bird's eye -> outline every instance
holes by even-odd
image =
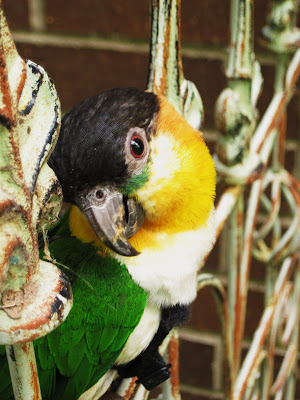
[[[145,146],[144,141],[140,136],[136,135],[132,136],[130,144],[131,154],[136,158],[140,158],[144,156],[145,152]]]
[[[102,200],[104,197],[105,196],[103,191],[99,189],[95,192],[95,195],[98,200]]]

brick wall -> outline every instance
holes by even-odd
[[[42,65],[53,79],[61,101],[63,111],[69,110],[76,102],[85,97],[113,87],[135,86],[141,89],[146,88],[148,63],[149,21],[149,0],[75,0],[71,1],[51,0],[4,0],[5,11],[20,55]],[[213,151],[216,136],[214,129],[214,105],[218,95],[226,85],[224,74],[224,63],[226,59],[229,36],[229,0],[183,0],[182,5],[182,19],[183,61],[185,76],[196,84],[202,96],[205,112],[204,133]],[[222,347],[220,335],[220,325],[211,292],[206,289],[201,291],[194,305],[190,321],[181,332],[181,371],[182,393],[184,400],[222,399],[223,388],[222,375]],[[260,114],[264,111],[271,97],[276,57],[264,50],[260,43],[259,33],[266,19],[267,1],[255,0],[255,44],[258,58],[261,62],[265,81],[263,93],[259,101]],[[257,325],[263,309],[264,277],[264,265],[254,264],[252,268],[248,310],[246,318],[246,330],[245,351]],[[289,168],[292,172],[295,166],[298,132],[298,95],[289,106],[287,158]],[[221,276],[225,275],[222,262],[219,258],[219,242],[206,263],[206,271],[211,271]]]

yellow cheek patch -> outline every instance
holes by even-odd
[[[143,241],[141,236],[146,236],[146,231],[163,232],[170,234],[198,228],[206,222],[213,207],[216,176],[214,164],[207,147],[200,133],[191,127],[184,118],[179,115],[175,110],[162,96],[160,102],[160,109],[156,134],[152,139],[150,144],[151,152],[151,162],[149,179],[145,186],[136,192],[137,197],[146,211],[147,218],[143,226],[144,230],[139,231],[133,239]]]

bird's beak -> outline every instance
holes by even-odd
[[[112,250],[121,255],[126,256],[135,256],[140,254],[127,240],[133,236],[142,225],[144,218],[144,213],[142,207],[133,199],[123,195],[115,187],[109,186],[96,186],[91,189],[87,189],[81,192],[76,201],[78,206],[88,219],[96,234],[103,243]]]

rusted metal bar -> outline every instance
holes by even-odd
[[[176,400],[180,400],[181,398],[179,386],[179,339],[178,330],[175,329],[170,336],[169,339],[167,355],[168,360],[171,364],[171,375],[170,379],[163,384],[162,395],[164,399]]]
[[[236,202],[242,191],[242,187],[240,186],[237,186],[233,187],[227,188],[221,196],[215,211],[215,216],[217,227],[217,237],[218,237],[222,230],[225,223],[232,211],[236,203]]]
[[[277,137],[274,147],[272,165],[272,172],[269,171],[265,179],[265,186],[272,185],[272,203],[264,202],[268,209],[269,217],[267,223],[261,231],[259,240],[256,239],[256,246],[262,247],[259,251],[255,250],[254,255],[258,258],[267,262],[266,289],[266,305],[272,297],[276,275],[275,265],[287,255],[292,254],[297,248],[294,242],[299,240],[298,234],[299,228],[299,194],[293,178],[287,178],[287,174],[283,169],[284,160],[286,128],[286,106],[293,93],[293,87],[299,75],[299,57],[297,53],[288,67],[287,48],[276,49],[281,54],[276,69],[276,75],[274,88],[275,92],[274,98],[257,131],[253,141],[253,149],[259,149],[259,142],[258,137],[261,132],[260,128],[265,122],[265,137],[277,126]],[[261,400],[267,400],[272,390],[275,348],[279,326],[282,319],[282,307],[279,303],[272,322],[272,328],[268,340],[268,352],[264,363],[261,390]],[[276,387],[276,398],[294,399],[295,380],[292,376],[292,369],[296,363],[288,356],[290,362],[282,365],[280,377],[281,381],[288,381],[286,394],[284,394],[284,385],[279,386],[274,383],[273,388]],[[283,236],[280,227],[280,202],[282,193],[290,207],[292,217],[292,222],[287,232]],[[273,227],[273,235],[271,249],[265,244],[264,239]],[[270,15],[274,15],[275,8],[285,6],[284,2],[273,3]],[[284,343],[288,345],[287,338],[293,330],[290,323]],[[291,7],[295,7],[296,2],[290,2]],[[277,15],[277,24],[280,16],[280,11]],[[278,29],[276,35],[282,36]],[[275,103],[277,110],[272,107]],[[291,286],[285,288],[287,292]],[[291,32],[291,26],[287,29]],[[299,311],[295,310],[295,316]],[[267,27],[265,31],[271,30]],[[273,48],[274,43],[269,47]],[[291,347],[295,348],[292,342]],[[286,368],[288,364],[290,369]]]
[[[150,55],[151,53],[150,67],[148,81],[148,89],[156,93],[165,95],[172,103],[177,110],[182,114],[182,105],[180,95],[180,88],[183,77],[180,43],[180,0],[175,1],[170,0],[164,1],[157,0],[151,2],[151,29],[152,33]]]
[[[25,61],[19,57],[8,28],[0,0],[0,184],[0,294],[1,298],[0,317],[0,344],[6,345],[14,392],[16,399],[41,399],[32,343],[27,343],[51,331],[65,319],[72,306],[72,294],[69,284],[64,276],[53,264],[39,260],[39,253],[37,232],[38,226],[45,228],[56,219],[61,204],[61,192],[57,179],[52,170],[45,164],[56,142],[60,121],[60,107],[55,88],[43,68],[30,61]]]
[[[180,18],[181,8],[181,0],[151,0],[151,34],[150,57],[150,63],[148,81],[148,89],[156,93],[166,96],[173,105],[189,122],[194,127],[198,129],[201,125],[203,110],[202,100],[196,87],[192,82],[185,79],[183,72],[181,53],[181,22]]]
[[[230,22],[231,30],[231,47],[226,74],[228,78],[247,79],[251,79],[253,75],[253,3],[250,1],[245,1],[233,0],[231,3],[231,18]],[[248,98],[245,98],[247,103]]]
[[[240,271],[238,278],[239,293],[236,302],[239,306],[236,310],[236,318],[234,342],[236,347],[236,362],[240,362],[241,346],[244,328],[245,314],[247,301],[248,285],[250,270],[250,264],[252,248],[253,235],[258,208],[259,197],[261,192],[262,180],[258,180],[253,185],[250,193],[245,223],[243,243],[243,251],[241,256]]]
[[[297,14],[299,7],[299,0],[272,0],[270,6],[270,11],[267,18],[267,25],[263,28],[262,33],[266,43],[266,46],[275,52],[280,54],[293,52],[300,46],[300,30],[296,27],[297,19]]]
[[[215,160],[218,172],[228,184],[237,184],[244,185],[256,179],[262,168],[261,158],[249,152],[251,137],[254,131],[256,114],[255,106],[262,82],[259,65],[255,62],[253,50],[253,5],[251,1],[231,0],[231,45],[227,71],[228,82],[229,88],[224,90],[217,101],[216,110],[216,124],[222,134],[219,138]],[[243,191],[241,191],[237,204],[229,218],[226,232],[227,236],[226,263],[228,267],[229,293],[229,307],[231,339],[233,345],[232,364],[234,380],[239,368],[247,294],[247,285],[249,274],[249,265],[252,243],[252,235],[254,228],[254,221],[257,210],[257,205],[248,209],[246,220],[245,234],[243,234]]]
[[[231,396],[231,392],[233,385],[234,380],[233,367],[233,345],[231,339],[232,335],[229,315],[230,309],[228,306],[228,300],[226,292],[224,287],[220,280],[212,275],[203,273],[198,276],[198,291],[206,287],[212,289],[217,307],[222,328],[222,332],[223,342],[225,350],[224,359],[224,390],[229,399]]]
[[[6,346],[7,355],[10,373],[11,375],[15,400],[20,400],[29,399],[38,400],[42,398],[41,396],[34,351],[33,344],[30,342],[28,343]]]
[[[233,359],[233,376],[238,373],[246,307],[251,256],[254,236],[256,245],[255,254],[266,262],[271,261],[273,266],[298,249],[298,230],[299,190],[285,171],[281,171],[284,159],[285,123],[285,109],[293,93],[293,88],[299,75],[299,55],[296,53],[286,72],[288,62],[287,56],[282,56],[277,68],[275,95],[252,139],[251,135],[254,131],[255,119],[252,114],[258,94],[257,86],[251,85],[251,80],[255,81],[253,50],[251,44],[251,6],[245,1],[232,1],[231,38],[232,43],[227,72],[230,87],[221,94],[217,103],[217,126],[223,135],[220,139],[215,160],[219,175],[229,184],[246,185],[265,173],[272,150],[273,152],[273,171],[267,173],[266,178],[260,178],[253,183],[248,202],[243,237],[237,232],[244,226],[240,218],[242,207],[241,196],[229,219],[227,233],[227,264],[229,271],[229,304],[232,339],[234,344]],[[260,388],[256,381],[257,374],[266,355],[266,350],[254,353],[256,348],[251,346],[250,350],[236,381],[233,399],[264,398],[270,389],[270,383],[263,386],[264,393],[260,393]],[[280,208],[280,193],[284,195],[295,217],[291,226],[282,237],[278,215]],[[268,219],[259,232],[255,232],[257,214],[261,197],[269,213]],[[268,374],[264,378],[265,382],[271,382],[272,354],[275,344],[274,334],[269,344],[272,349],[269,354]],[[272,249],[268,254],[263,240],[273,228],[273,238]],[[272,184],[272,203],[262,193],[271,182]],[[253,356],[246,379],[241,384],[241,377],[251,356]],[[257,333],[257,340],[266,341],[268,329]],[[273,298],[273,286],[270,279],[270,298]],[[244,115],[242,127],[239,127],[240,115]],[[267,318],[270,325],[274,317],[274,313]],[[242,255],[238,256],[238,248],[243,245]],[[281,174],[281,181],[275,178]],[[273,331],[277,331],[274,324]],[[259,78],[255,78],[260,83]]]
[[[280,118],[288,103],[293,94],[294,87],[299,77],[300,69],[300,50],[297,50],[290,63],[286,72],[286,76],[284,88],[284,91],[279,92],[275,93],[272,100],[258,126],[253,136],[251,143],[251,152],[259,152],[263,143],[268,136],[274,128],[278,123]]]
[[[280,298],[280,294],[283,290],[285,285],[290,277],[297,259],[296,257],[290,257],[285,260],[275,285],[274,295],[272,297],[272,302],[266,307],[252,341],[251,346],[243,363],[243,365],[239,373],[234,386],[233,399],[238,400],[242,399],[247,387],[248,380],[255,365],[256,360],[263,348],[267,335],[270,330],[273,317],[275,312],[276,306]]]
[[[289,326],[287,324],[287,330],[283,333],[282,342],[286,345],[289,341],[290,345],[295,345],[295,351],[297,355],[299,351],[299,332],[300,310],[300,264],[298,261],[298,267],[295,272],[294,283],[294,293],[292,306],[290,309],[289,316],[295,316],[294,324]],[[293,399],[295,398],[296,388],[297,374],[298,370],[297,365],[297,359],[295,359],[293,367],[290,372],[288,376],[286,376],[285,395],[285,400]]]
[[[244,211],[244,200],[242,194],[238,199],[237,204],[228,221],[225,233],[227,237],[228,245],[226,255],[226,264],[231,266],[228,272],[228,278],[231,283],[228,288],[230,320],[231,332],[231,338],[233,338],[233,352],[232,356],[233,376],[236,376],[239,363],[240,353],[241,352],[237,351],[238,347],[235,342],[236,338],[236,330],[235,326],[240,323],[238,322],[239,315],[238,311],[240,306],[239,297],[240,299],[240,287],[239,283],[240,277],[240,271],[239,267],[240,265],[243,246],[243,233]]]
[[[291,344],[288,348],[286,353],[282,364],[275,382],[274,383],[271,389],[271,393],[275,395],[278,391],[282,390],[286,382],[287,376],[289,376],[293,368],[294,368],[295,362],[297,358],[297,347],[295,343],[291,343]]]

